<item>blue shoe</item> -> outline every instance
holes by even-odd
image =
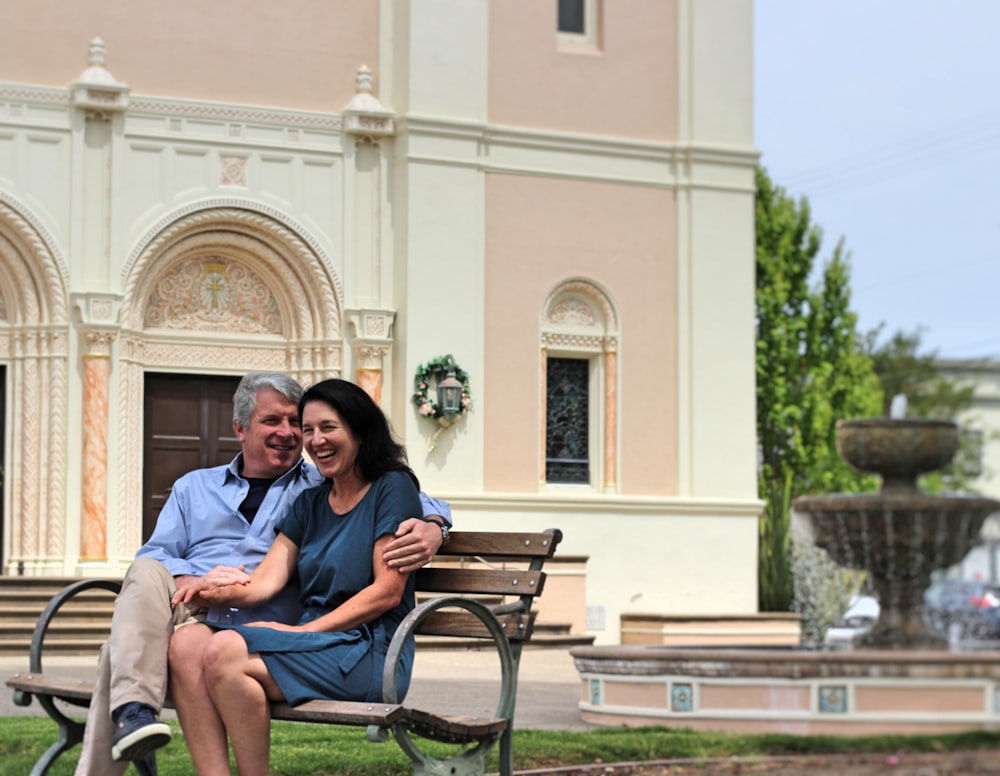
[[[117,761],[133,761],[141,758],[150,752],[169,743],[172,733],[168,725],[159,721],[153,708],[145,704],[135,702],[125,704],[113,712],[112,717],[115,729],[112,739],[112,758]]]

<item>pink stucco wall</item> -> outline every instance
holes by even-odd
[[[675,195],[671,191],[647,187],[493,174],[486,179],[486,240],[485,357],[487,377],[485,393],[490,409],[485,421],[484,458],[485,490],[499,492],[531,492],[538,489],[540,478],[540,315],[547,296],[558,284],[572,278],[590,279],[608,292],[619,312],[619,403],[633,410],[619,413],[620,492],[629,495],[675,495],[677,479],[677,424]]]
[[[557,45],[556,1],[506,0],[490,3],[489,70],[489,120],[494,123],[582,133],[668,141],[676,138],[677,51],[676,46],[677,13],[675,0],[635,0],[602,2],[598,47],[591,52]]]
[[[283,0],[279,2],[248,2],[241,0],[130,0],[119,2],[104,0],[10,0],[4,3],[0,23],[0,80],[68,87],[86,66],[90,39],[101,36],[108,48],[108,70],[137,94],[324,111],[340,111],[355,92],[355,72],[362,63],[377,68],[378,40],[378,3],[371,0]]]

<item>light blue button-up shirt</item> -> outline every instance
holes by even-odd
[[[263,558],[275,539],[275,525],[302,491],[323,483],[323,477],[314,467],[301,459],[270,486],[252,522],[248,523],[239,510],[250,489],[249,482],[240,475],[241,454],[227,465],[193,471],[184,475],[176,481],[158,517],[153,534],[138,552],[136,557],[148,557],[161,562],[173,576],[187,575],[202,576],[216,566],[245,566],[247,571],[253,570]],[[208,623],[240,623],[260,620],[295,621],[299,610],[297,585],[291,585],[280,594],[262,606],[241,610],[221,606],[210,609]],[[446,502],[420,494],[425,515],[436,514],[452,524],[450,508]]]

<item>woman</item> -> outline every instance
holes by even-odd
[[[243,607],[256,605],[276,595],[297,573],[300,583],[303,615],[295,626],[268,621],[232,627],[213,633],[204,624],[189,625],[174,634],[170,653],[191,655],[190,642],[203,641],[203,664],[193,673],[190,666],[171,665],[172,688],[183,730],[199,775],[229,774],[227,735],[242,776],[269,773],[270,700],[297,704],[309,699],[381,700],[381,673],[388,645],[398,624],[414,606],[413,579],[388,566],[381,555],[400,523],[413,514],[421,514],[417,480],[406,463],[405,449],[394,441],[386,418],[369,396],[355,384],[334,378],[307,389],[299,403],[304,446],[326,480],[323,485],[303,492],[276,527],[277,539],[256,571],[249,575],[231,568],[227,585],[209,584],[202,580],[178,590],[173,602]],[[398,681],[401,698],[408,687],[413,651],[410,643]]]

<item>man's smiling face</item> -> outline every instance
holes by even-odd
[[[297,404],[273,389],[264,389],[257,394],[255,407],[248,426],[244,427],[234,423],[235,431],[242,445],[243,459],[242,476],[257,478],[276,478],[290,469],[300,457],[303,441]]]

